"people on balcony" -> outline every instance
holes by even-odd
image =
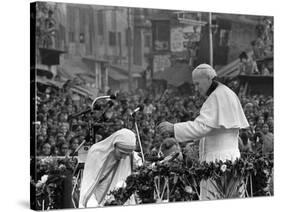
[[[238,69],[239,69],[239,74],[242,75],[249,75],[258,74],[260,73],[258,69],[257,64],[252,58],[253,57],[249,57],[246,52],[242,52],[239,56],[240,61]]]

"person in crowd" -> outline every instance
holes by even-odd
[[[37,139],[36,143],[37,141],[37,146],[40,147],[45,141],[45,139],[43,135],[39,134],[37,135]]]
[[[107,194],[115,188],[117,184],[121,181],[125,181],[127,177],[132,173],[132,162],[131,164],[132,156],[131,158],[133,152],[136,147],[136,135],[130,130],[124,128],[114,133],[102,141],[93,145],[89,150],[85,164],[81,186],[80,195],[79,206],[84,208],[89,207],[103,206],[108,198]]]
[[[239,69],[240,75],[246,75],[259,74],[259,71],[256,63],[253,59],[249,58],[246,52],[242,52],[239,56],[240,61],[239,65]]]
[[[80,143],[78,137],[72,137],[69,143],[70,145],[70,155],[72,155],[78,147]],[[78,155],[78,152],[76,152],[75,155]]]
[[[261,128],[258,126],[255,127],[255,132],[253,138],[253,148],[255,153],[261,153],[262,151],[262,135]]]
[[[267,123],[269,127],[269,132],[273,133],[274,124],[273,119],[273,117],[272,116],[268,116],[267,119]]]
[[[195,140],[197,141],[189,142],[187,143],[183,149],[183,154],[185,162],[188,163],[193,160],[198,160],[199,158],[199,140]]]
[[[258,46],[258,42],[255,40],[254,39],[251,43],[252,48],[253,52],[253,59],[256,60],[262,58],[262,57],[264,54],[263,49],[261,52],[261,50]]]
[[[175,138],[165,138],[163,142],[160,147],[160,150],[163,155],[163,157],[167,157],[170,156],[175,153],[179,153],[179,154],[176,159],[176,161],[180,161],[183,160],[183,157],[181,149],[178,143]]]
[[[155,108],[151,102],[151,100],[147,99],[145,99],[144,102],[144,107],[143,111],[144,113],[149,115],[153,113],[156,108]]]
[[[58,144],[59,150],[59,156],[69,156],[70,150],[69,151],[69,146],[67,142],[62,142]]]
[[[252,148],[252,144],[249,138],[249,136],[247,132],[247,130],[242,130],[242,131],[239,137],[239,149],[241,153],[248,153],[253,152]]]
[[[41,152],[40,156],[50,156],[51,154],[51,145],[49,143],[45,142],[45,144],[44,142],[41,148]]]
[[[273,138],[274,138],[272,133],[270,131],[269,133],[269,128],[268,124],[264,123],[266,124],[263,124],[262,131],[262,154],[264,154],[264,155],[273,153]]]
[[[270,76],[271,75],[270,72],[264,63],[261,65],[261,75],[266,76]]]
[[[49,135],[47,139],[47,142],[51,144],[51,146],[55,146],[56,144],[56,140],[54,136],[53,135]]]
[[[257,117],[257,121],[256,126],[259,126],[257,127],[262,128],[264,124],[264,117],[265,116],[261,115]]]
[[[238,141],[239,129],[247,128],[249,125],[240,102],[236,94],[226,86],[220,83],[216,79],[217,73],[209,64],[201,64],[194,69],[192,73],[192,78],[195,85],[195,90],[199,91],[200,95],[205,96],[206,100],[202,106],[199,116],[194,121],[190,121],[178,123],[163,122],[159,124],[158,129],[160,133],[167,131],[172,134],[173,134],[177,141],[181,142],[201,139],[200,144],[200,161],[213,162],[220,160],[224,161],[229,160],[233,161],[241,156],[238,146]],[[200,200],[216,199],[216,195],[211,195],[217,191],[211,179],[201,181],[200,186]],[[235,182],[237,186],[241,184],[241,182]]]

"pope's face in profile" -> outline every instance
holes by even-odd
[[[211,79],[204,75],[200,74],[199,75],[197,71],[196,73],[194,73],[192,77],[193,79],[193,83],[195,87],[195,91],[198,91],[202,96],[206,95],[206,94],[212,83],[212,79]]]
[[[116,147],[114,151],[114,155],[117,160],[124,159],[130,155],[132,153],[126,152],[125,152],[121,150],[117,147]]]

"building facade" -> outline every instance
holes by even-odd
[[[61,57],[62,63],[61,67],[68,67],[67,71],[75,73],[75,70],[69,70],[70,66],[68,65],[69,61],[78,60],[87,64],[88,68],[86,71],[91,73],[96,79],[96,83],[92,85],[104,91],[113,86],[116,89],[129,90],[129,75],[131,75],[131,84],[132,89],[142,86],[142,73],[148,66],[144,54],[150,51],[151,45],[151,35],[150,24],[146,17],[149,13],[148,10],[135,8],[74,4],[66,4],[58,3],[54,5],[56,9],[55,15],[58,20],[56,38],[56,48],[64,49],[68,52]]]

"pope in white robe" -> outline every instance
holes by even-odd
[[[190,121],[174,124],[167,122],[163,122],[157,127],[161,133],[167,131],[173,134],[178,142],[182,142],[192,140],[200,140],[199,155],[200,161],[213,162],[221,160],[224,161],[229,160],[233,161],[240,157],[240,153],[238,143],[239,129],[248,127],[249,125],[240,102],[236,94],[226,86],[214,80],[216,76],[215,70],[210,66],[206,64],[202,64],[195,68],[192,74],[193,82],[195,86],[195,90],[199,91],[201,95],[208,96],[202,107],[199,116],[194,121]],[[203,180],[200,185],[200,200],[215,199],[208,192],[208,190],[212,190],[212,183]]]

